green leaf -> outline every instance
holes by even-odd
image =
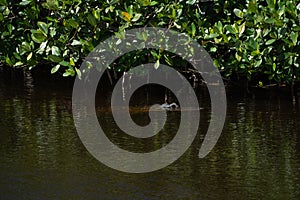
[[[217,48],[215,47],[211,47],[210,50],[210,52],[216,52],[217,50]]]
[[[109,2],[109,5],[113,5],[119,2],[119,0],[113,0]]]
[[[88,16],[88,21],[92,26],[96,26],[97,24],[97,22],[95,18],[92,14],[89,13]]]
[[[245,22],[239,26],[239,37],[241,37],[245,30],[246,22]]]
[[[79,41],[75,39],[74,39],[71,44],[72,46],[81,45],[83,44]]]
[[[196,27],[194,23],[191,24],[192,36],[194,37],[196,33]]]
[[[299,33],[300,29],[300,26],[294,26],[293,29],[294,31],[298,31]],[[300,3],[299,4],[300,6]],[[299,9],[300,11],[300,8]]]
[[[277,21],[273,18],[269,18],[265,19],[265,22],[269,24],[272,24],[276,22]]]
[[[158,60],[157,60],[154,65],[154,68],[157,69],[158,69],[160,65],[160,61]]]
[[[290,35],[291,38],[294,46],[298,45],[297,44],[298,34],[297,32],[292,32]]]
[[[46,36],[40,31],[42,30],[31,30],[32,34],[31,35],[32,40],[37,43],[41,43],[45,41],[46,40]]]
[[[100,19],[100,10],[99,9],[95,10],[94,8],[93,13],[93,17],[94,15],[95,19],[99,21]]]
[[[7,26],[7,30],[8,30],[10,34],[12,34],[13,26],[12,24],[8,24]]]
[[[154,58],[158,58],[158,55],[156,51],[154,50],[152,50],[151,53]]]
[[[266,44],[266,45],[270,45],[276,41],[276,39],[271,39],[267,41]]]
[[[6,56],[6,60],[5,58],[6,64],[8,64],[9,66],[13,66],[14,64],[10,58],[8,57],[10,56]]]
[[[230,25],[226,25],[225,28],[226,29],[232,34],[236,34],[238,32]]]
[[[258,12],[257,11],[257,5],[256,7],[257,3],[255,0],[251,0],[249,3],[248,8],[248,10],[254,13]]]
[[[69,62],[65,61],[62,61],[58,63],[62,66],[69,67],[71,66]]]
[[[266,0],[269,8],[274,9],[275,9],[275,7],[274,0]],[[275,0],[275,2],[276,2],[276,1]]]
[[[63,59],[61,57],[54,55],[48,55],[48,57],[47,58],[51,61],[57,63],[61,62]]]
[[[219,60],[218,59],[214,59],[213,62],[215,67],[220,68]]]
[[[73,19],[69,19],[67,22],[70,26],[74,28],[78,28],[79,26],[79,24]]]
[[[150,6],[154,6],[155,5],[159,3],[156,1],[151,1]]]
[[[213,33],[213,34],[207,35],[203,38],[205,39],[213,39],[218,37],[219,35],[220,34]]]
[[[51,49],[52,55],[60,56],[61,54],[60,49],[56,46],[52,46]]]
[[[65,73],[62,75],[65,77],[70,76],[74,76],[75,74],[75,72],[73,68],[68,68],[70,69],[67,69]]]
[[[29,55],[28,55],[26,60],[28,61],[32,58],[33,54],[31,51]]]
[[[260,51],[257,49],[251,52],[251,56],[255,56],[260,55]]]
[[[196,0],[188,0],[187,3],[187,4],[191,5],[195,4]]]
[[[53,37],[56,35],[56,28],[54,27],[50,27],[50,36]]]
[[[273,63],[272,67],[273,71],[276,71],[276,63]]]
[[[46,6],[51,10],[58,10],[58,4],[59,6],[58,1],[59,0],[47,0],[46,2]]]
[[[69,62],[62,60],[64,61],[59,62],[60,65],[66,67],[70,67],[71,66]]]
[[[63,77],[67,77],[71,75],[70,72],[66,71],[63,75]]]
[[[262,59],[258,59],[260,60],[256,61],[254,67],[259,67],[261,65],[262,61]]]
[[[0,0],[0,5],[6,6],[7,5],[7,1],[5,0]]]
[[[171,66],[173,65],[173,60],[168,57],[168,55],[164,54],[164,59],[167,64]]]
[[[237,17],[242,18],[243,18],[244,14],[243,13],[240,9],[234,9],[234,13]]]
[[[143,6],[149,6],[150,5],[150,1],[148,0],[138,0],[138,3]]]
[[[20,54],[16,52],[14,52],[13,55],[17,60],[22,60],[22,59]]]
[[[217,28],[220,34],[221,33],[222,35],[223,31],[223,25],[221,21],[218,21],[217,26]]]
[[[81,80],[81,71],[75,67],[75,70],[77,75],[80,80]]]
[[[15,68],[16,67],[24,65],[24,63],[23,63],[20,61],[14,64]]]
[[[37,22],[37,24],[41,31],[46,37],[48,33],[48,25],[46,23],[42,22]]]
[[[22,42],[22,43],[19,48],[19,51],[22,56],[24,54],[31,51],[31,49],[30,44],[26,42]]]
[[[74,59],[72,58],[70,58],[70,65],[74,67],[75,65]]]
[[[24,5],[24,6],[29,4],[33,1],[31,0],[22,0],[22,2],[20,2],[20,5]]]
[[[60,64],[58,64],[51,69],[51,74],[52,74],[56,73],[59,69],[60,68]]]
[[[239,52],[236,52],[235,57],[239,62],[240,62],[242,58],[238,53]]]
[[[38,54],[42,54],[45,50],[45,49],[47,46],[48,41],[46,41],[42,43],[41,44],[37,52]]]
[[[139,20],[142,15],[143,14],[138,13],[136,14],[135,14],[134,18],[130,21],[135,22]]]
[[[253,49],[257,49],[257,44],[255,40],[253,40],[255,39],[251,37],[249,40],[248,45],[249,47]]]

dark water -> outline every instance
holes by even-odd
[[[0,72],[0,200],[13,199],[300,199],[300,113],[298,105],[294,105],[290,100],[279,98],[252,99],[228,94],[228,112],[225,126],[220,139],[210,154],[202,160],[197,157],[200,146],[209,122],[209,101],[202,100],[201,122],[198,134],[193,144],[181,158],[166,168],[154,172],[143,174],[129,174],[113,170],[100,163],[89,154],[81,142],[75,129],[71,109],[71,86],[63,82],[47,80],[43,83],[36,84],[30,76],[23,81],[19,77],[9,76]],[[112,140],[122,147],[138,152],[147,149],[159,148],[167,144],[174,136],[179,122],[180,112],[169,112],[165,131],[146,143],[134,140],[119,132],[108,109],[104,106],[97,108],[100,122]],[[147,118],[147,113],[136,108],[132,115],[136,122],[142,124]],[[100,98],[104,105],[108,97],[103,94]],[[148,101],[157,101],[156,97],[148,97]],[[143,104],[145,99],[140,99]]]

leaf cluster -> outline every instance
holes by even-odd
[[[1,40],[0,63],[14,67],[25,67],[31,69],[36,66],[53,65],[51,73],[60,73],[64,76],[72,76],[83,73],[79,68],[82,61],[100,42],[113,35],[122,39],[127,29],[139,27],[163,27],[187,34],[201,44],[212,56],[215,64],[225,77],[245,77],[249,80],[256,79],[261,82],[267,80],[278,83],[289,83],[300,78],[299,38],[300,24],[300,2],[292,0],[268,0],[264,1],[256,0],[178,0],[174,1],[166,0],[47,0],[40,1],[30,0],[0,0],[0,34]],[[114,70],[122,72],[141,63],[154,62],[158,67],[160,63],[165,63],[181,70],[188,69],[189,65],[184,59],[161,50],[150,49],[133,52],[121,58],[110,67]],[[137,35],[138,39],[147,39],[145,35]]]

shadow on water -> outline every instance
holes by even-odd
[[[228,110],[225,127],[217,144],[209,155],[203,159],[198,158],[198,152],[208,126],[210,117],[209,99],[206,90],[199,91],[200,100],[202,108],[199,132],[193,144],[181,158],[169,166],[161,170],[144,174],[127,174],[113,170],[100,163],[89,154],[79,139],[75,130],[71,108],[72,81],[44,79],[37,79],[29,73],[8,73],[1,71],[0,77],[0,199],[182,199],[298,199],[300,195],[300,121],[299,106],[284,98],[251,98],[238,95],[237,91],[228,91]],[[135,152],[148,152],[160,148],[170,142],[175,135],[180,121],[180,112],[168,112],[168,120],[163,130],[155,136],[146,140],[141,140],[130,137],[120,131],[114,121],[110,111],[107,107],[109,102],[110,89],[108,85],[106,89],[101,88],[99,94],[96,99],[99,104],[97,110],[99,121],[112,141],[121,147]],[[148,122],[147,106],[153,103],[163,103],[165,91],[156,87],[149,88],[145,87],[138,92],[132,101],[132,117],[136,123],[142,125]]]

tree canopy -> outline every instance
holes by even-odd
[[[35,0],[0,0],[0,43],[1,47],[0,54],[0,64],[13,67],[30,69],[47,65],[52,65],[51,73],[60,73],[64,76],[73,76],[80,73],[80,64],[87,54],[100,42],[113,35],[122,37],[127,29],[139,27],[163,27],[187,34],[205,48],[214,60],[215,65],[225,78],[242,77],[259,82],[265,81],[277,83],[290,83],[300,79],[300,60],[299,56],[300,48],[299,32],[300,28],[300,2],[293,0],[216,0],[212,1],[186,0],[90,0],[45,0],[41,1]],[[185,67],[186,63],[168,53],[157,50],[133,52],[130,59],[121,57],[113,71],[124,71],[142,61],[144,57],[149,54],[147,61],[166,63],[176,68]]]

